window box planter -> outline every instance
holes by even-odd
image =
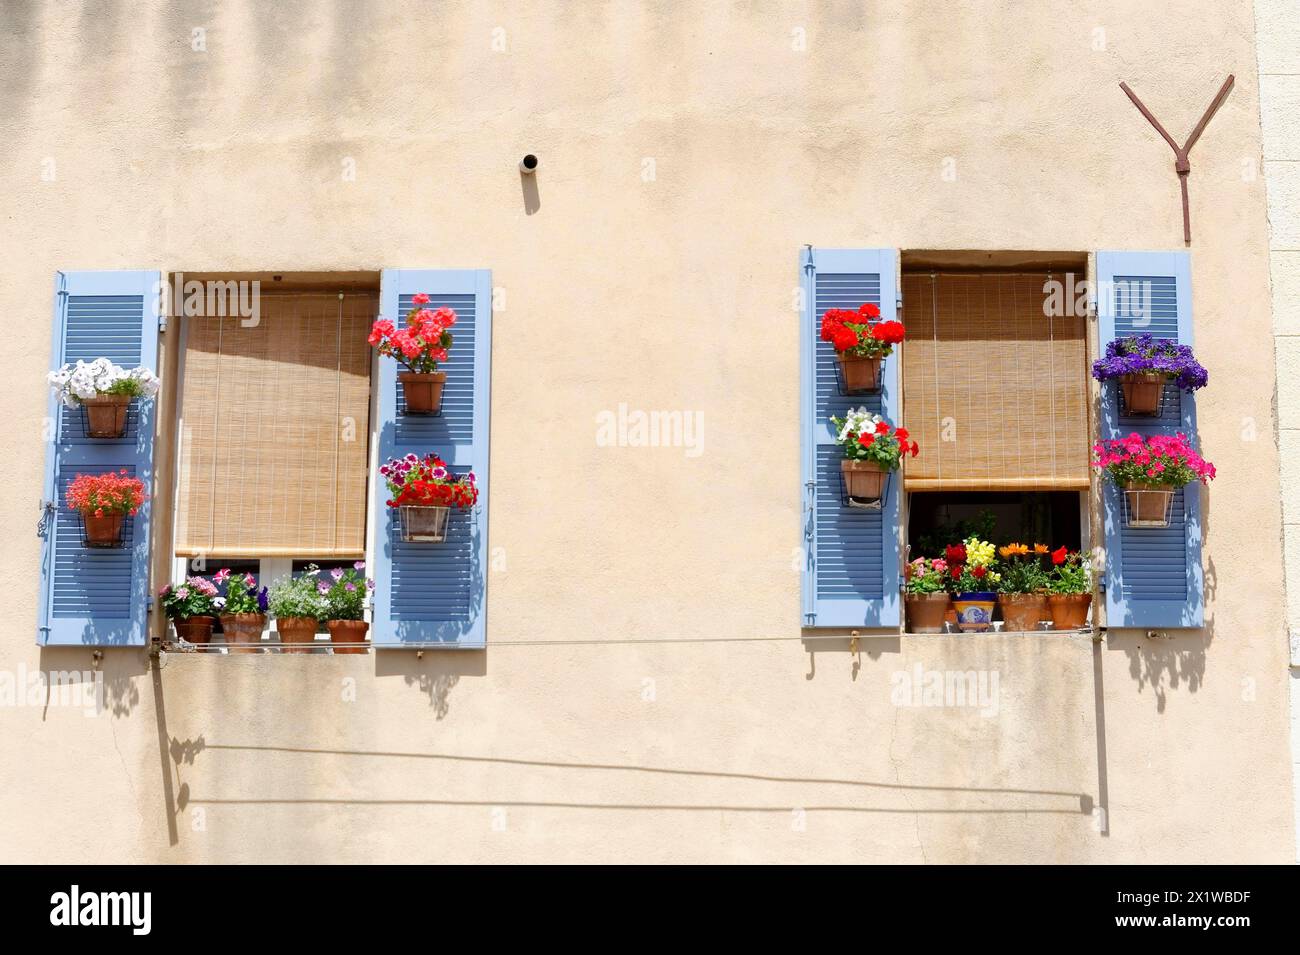
[[[442,543],[446,540],[449,521],[450,507],[407,505],[398,508],[401,539],[405,542],[430,543]]]
[[[276,627],[282,646],[282,652],[289,653],[299,653],[306,652],[315,641],[315,637],[318,627],[317,619],[310,617],[290,617],[277,617]]]
[[[1124,488],[1126,519],[1126,525],[1130,527],[1149,528],[1161,528],[1169,526],[1173,497],[1175,489],[1172,485],[1145,485],[1129,482]]]
[[[201,645],[206,645],[210,643],[216,618],[208,615],[197,615],[181,618],[174,618],[172,622],[178,638],[192,644]]]
[[[998,606],[1002,614],[1005,631],[1035,631],[1039,629],[1040,622],[1050,618],[1047,594],[999,593],[997,600]]]
[[[129,407],[133,396],[112,394],[98,396],[82,400],[83,428],[87,437],[98,439],[113,439],[122,437],[126,434]]]
[[[997,604],[997,592],[965,592],[953,595],[953,606],[956,612],[958,628],[963,632],[987,632],[992,626],[994,609]]]
[[[1128,416],[1149,416],[1158,417],[1162,412],[1165,386],[1171,376],[1157,372],[1141,372],[1122,375],[1120,379],[1120,386],[1124,412]]]
[[[1079,630],[1087,625],[1090,606],[1092,599],[1092,593],[1082,593],[1080,594],[1053,594],[1048,596],[1047,601],[1054,630]]]
[[[414,415],[440,415],[443,391],[446,380],[446,372],[400,372],[397,377],[402,384],[405,414]]]
[[[360,654],[366,652],[365,644],[369,623],[363,620],[334,619],[327,621],[327,625],[334,654]]]
[[[256,613],[230,613],[219,615],[227,644],[231,653],[261,653],[261,638],[267,619],[266,614]]]

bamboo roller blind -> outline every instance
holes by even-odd
[[[905,425],[920,445],[920,454],[906,463],[905,485],[908,490],[1086,490],[1089,485],[1088,440],[1089,428],[1085,320],[1082,316],[1048,317],[1044,308],[1047,272],[1029,273],[907,273],[903,275],[903,320],[908,334],[903,348],[904,414]]]
[[[365,548],[371,352],[366,339],[377,308],[377,298],[369,293],[273,293],[261,295],[259,324],[243,328],[238,317],[189,319],[184,357],[177,512],[177,555],[216,557],[362,557]]]

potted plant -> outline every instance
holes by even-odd
[[[146,368],[123,369],[106,358],[98,358],[89,363],[79,360],[74,364],[65,364],[59,369],[49,374],[48,379],[57,399],[66,407],[83,409],[86,436],[93,438],[121,438],[126,432],[129,405],[132,399],[151,400],[157,395],[160,385],[158,378]]]
[[[232,575],[230,569],[221,569],[213,578],[216,584],[227,584],[226,596],[217,598],[213,601],[221,611],[220,618],[226,641],[232,653],[259,653],[262,633],[267,621],[268,595],[267,588],[257,589],[255,578],[250,574]]]
[[[1190,347],[1168,339],[1156,339],[1150,333],[1113,340],[1107,344],[1106,356],[1094,362],[1092,372],[1094,378],[1100,381],[1119,379],[1125,412],[1130,415],[1159,416],[1166,383],[1172,379],[1184,391],[1190,392],[1205,386],[1208,381],[1208,373],[1195,359]]]
[[[908,633],[941,633],[950,602],[950,597],[947,591],[947,563],[943,558],[931,559],[921,557],[909,562],[905,567],[904,598]]]
[[[1090,559],[1080,552],[1072,552],[1063,546],[1050,554],[1053,567],[1048,580],[1048,604],[1054,630],[1076,630],[1086,626],[1092,598],[1090,576]]]
[[[883,359],[892,353],[894,345],[904,340],[905,330],[901,323],[894,320],[879,322],[880,310],[875,304],[865,303],[855,310],[829,308],[822,316],[821,339],[832,344],[837,354],[845,393],[877,392],[880,387],[880,373]]]
[[[363,576],[365,562],[359,561],[350,569],[335,568],[327,574],[319,574],[316,583],[319,594],[325,599],[325,616],[334,654],[355,654],[366,652],[364,645],[369,625],[363,618],[367,596],[374,586],[374,581]]]
[[[1048,619],[1048,607],[1047,594],[1048,574],[1043,564],[1043,558],[1048,552],[1046,545],[1036,544],[1032,547],[1016,542],[997,549],[1001,560],[1001,579],[999,583],[997,602],[1002,614],[1005,629],[1009,631],[1033,631],[1038,629],[1040,621]]]
[[[219,591],[212,581],[200,576],[189,576],[180,586],[166,585],[158,592],[160,603],[167,617],[171,620],[179,639],[192,644],[208,645],[216,619],[213,615]]]
[[[408,542],[443,542],[446,538],[451,507],[468,508],[477,502],[478,493],[473,471],[457,477],[451,474],[444,460],[431,453],[422,459],[411,453],[403,457],[391,459],[379,468],[391,494],[386,506],[397,509],[402,540]]]
[[[1093,466],[1101,470],[1110,481],[1122,489],[1125,496],[1126,525],[1130,527],[1168,527],[1174,490],[1198,480],[1204,484],[1215,477],[1217,470],[1191,447],[1185,435],[1153,435],[1145,439],[1136,432],[1125,438],[1098,442],[1092,449],[1095,456]]]
[[[895,428],[883,419],[864,408],[848,410],[843,420],[833,416],[829,419],[836,430],[836,443],[844,449],[841,471],[846,494],[850,500],[850,505],[873,505],[882,498],[887,477],[892,472],[898,469],[904,456],[908,453],[915,457],[919,450],[905,428]]]
[[[283,653],[306,652],[314,642],[320,621],[327,618],[327,602],[325,596],[318,590],[316,575],[319,569],[311,565],[305,574],[297,577],[290,575],[274,581],[269,588],[267,601],[269,611],[275,618]]]
[[[984,632],[991,629],[1001,575],[995,570],[996,549],[993,544],[973,536],[960,543],[946,547],[945,555],[949,576],[949,589],[952,593],[958,628],[964,632]]]
[[[456,313],[448,307],[428,309],[429,295],[420,293],[413,296],[413,308],[407,313],[405,326],[398,328],[392,322],[382,318],[375,321],[368,340],[383,355],[396,358],[407,370],[397,376],[402,385],[406,414],[438,414],[447,373],[436,370],[439,363],[447,360],[453,337],[450,329],[457,321]]]
[[[97,474],[76,474],[65,492],[66,505],[79,512],[84,528],[84,542],[87,547],[102,548],[119,548],[123,546],[123,525],[125,517],[134,516],[147,498],[143,482],[139,479],[128,475],[126,468],[116,472],[109,471]]]

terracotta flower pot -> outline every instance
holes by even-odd
[[[450,507],[403,505],[398,508],[401,534],[401,539],[406,542],[423,542],[440,543],[446,540],[449,521]]]
[[[128,395],[99,395],[92,398],[80,400],[84,411],[86,436],[94,438],[119,438],[125,435],[129,405],[132,397]]]
[[[1048,604],[1054,630],[1076,630],[1086,626],[1088,622],[1088,614],[1092,598],[1091,592],[1081,594],[1054,594],[1048,596]]]
[[[298,653],[307,652],[315,641],[315,635],[317,631],[317,621],[310,617],[281,617],[276,619],[276,627],[282,646],[282,652],[289,653]]]
[[[852,356],[839,353],[837,357],[840,364],[845,391],[851,393],[877,392],[880,388],[880,372],[883,359],[879,357],[864,357]]]
[[[950,595],[945,592],[927,594],[906,594],[904,600],[906,609],[907,631],[911,633],[944,633],[944,623],[950,604]]]
[[[172,621],[178,638],[182,639],[189,643],[207,645],[211,640],[213,628],[216,622],[216,617],[202,615],[183,618],[176,618]]]
[[[446,372],[417,373],[413,372],[400,372],[397,376],[402,385],[406,414],[437,414],[440,410],[443,390],[446,379]]]
[[[841,463],[841,469],[847,494],[852,498],[869,502],[879,500],[883,495],[886,480],[890,472],[884,469],[877,462],[843,459]]]
[[[268,618],[262,613],[239,613],[237,614],[222,614],[220,617],[226,641],[231,653],[260,653],[262,632]]]
[[[1161,412],[1164,389],[1169,376],[1156,372],[1127,373],[1121,377],[1120,383],[1125,413],[1129,415],[1146,416],[1158,416]]]
[[[1038,631],[1040,622],[1049,618],[1048,603],[1046,594],[1034,594],[1002,593],[998,596],[998,605],[1001,609],[1005,631]]]
[[[340,646],[340,644],[360,644],[365,641],[369,625],[365,620],[329,620],[327,625],[334,654],[354,654],[367,652],[365,646]]]
[[[955,594],[952,599],[957,616],[957,627],[964,632],[985,632],[991,629],[994,611],[997,601],[996,592],[970,592]]]
[[[1171,485],[1147,486],[1130,482],[1125,487],[1127,518],[1127,525],[1131,527],[1168,527],[1173,494],[1175,488]]]
[[[101,517],[96,517],[92,513],[82,512],[82,518],[85,529],[85,543],[87,547],[104,548],[117,548],[123,546],[123,538],[122,531],[124,518],[124,514],[107,514]]]

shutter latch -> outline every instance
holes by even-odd
[[[55,511],[55,503],[47,500],[42,502],[41,507],[41,511],[37,526],[37,536],[41,538],[46,537],[50,522]]]
[[[810,480],[806,482],[805,486],[806,490],[806,505],[805,538],[810,541],[813,537],[813,515],[814,509],[815,481]]]

